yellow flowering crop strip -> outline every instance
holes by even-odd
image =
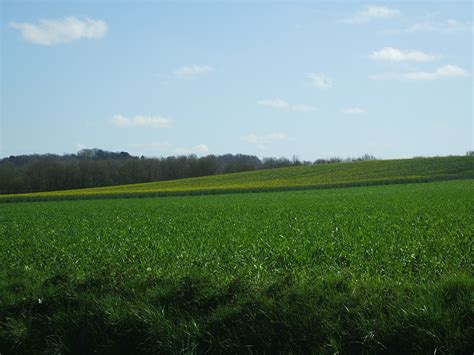
[[[108,198],[205,194],[269,191],[327,188],[402,183],[435,181],[444,180],[474,178],[474,157],[458,157],[424,158],[409,159],[372,161],[303,166],[218,175],[194,178],[136,184],[58,191],[20,194],[12,195],[0,195],[0,202],[23,201],[28,200]]]

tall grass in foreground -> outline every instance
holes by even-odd
[[[0,353],[39,353],[171,353],[186,352],[405,353],[470,354],[474,349],[474,180],[328,190],[151,199],[72,201],[0,204]]]

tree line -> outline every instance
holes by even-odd
[[[0,194],[48,191],[105,186],[167,180],[266,169],[303,165],[333,163],[366,160],[375,160],[374,156],[368,155],[358,158],[341,158],[319,159],[313,162],[307,161],[300,161],[295,155],[291,160],[286,158],[266,158],[260,159],[256,156],[239,154],[211,155],[199,158],[195,155],[179,156],[172,156],[160,158],[149,158],[133,156],[126,152],[110,152],[99,149],[82,149],[77,154],[57,155],[53,154],[12,156],[0,160]]]

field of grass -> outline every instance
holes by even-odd
[[[448,157],[356,162],[296,167],[256,171],[159,182],[83,189],[13,195],[0,195],[0,202],[27,200],[72,199],[116,197],[156,196],[202,194],[210,194],[234,192],[273,191],[352,186],[377,185],[385,184],[419,182],[469,178],[474,178],[474,156]]]
[[[474,179],[427,183],[316,190],[160,198],[0,203],[0,353],[180,353],[206,352],[285,353],[363,353],[472,354],[474,350]],[[258,187],[264,182],[272,186],[333,183],[426,176],[426,169],[442,176],[453,176],[463,166],[462,174],[472,173],[472,159],[460,158],[455,172],[450,167],[453,158],[359,163],[287,169],[241,174],[238,186]],[[215,177],[140,185],[137,191],[211,188],[207,181],[220,182],[219,188],[231,188],[234,174]],[[132,191],[129,187],[113,187],[110,191]]]

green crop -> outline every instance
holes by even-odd
[[[203,177],[159,182],[94,188],[13,195],[0,195],[0,201],[63,199],[80,199],[91,198],[153,196],[186,195],[197,194],[213,194],[235,192],[274,191],[339,187],[389,184],[434,181],[454,179],[474,178],[474,156],[458,157],[426,158],[357,162],[283,168]]]
[[[343,353],[381,352],[402,353],[472,353],[474,342],[474,179],[445,182],[317,190],[182,197],[13,203],[0,206],[0,352],[95,352],[106,353],[250,352]],[[215,178],[226,180],[229,175]]]

